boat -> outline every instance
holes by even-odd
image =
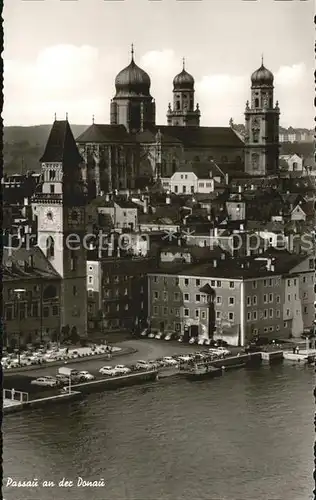
[[[200,380],[206,378],[211,378],[222,375],[222,370],[221,368],[217,368],[211,365],[203,363],[198,363],[193,366],[190,370],[186,371],[186,377],[190,380]]]

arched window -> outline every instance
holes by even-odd
[[[49,236],[46,241],[46,255],[48,259],[53,258],[55,253],[55,244],[54,239],[50,236]]]
[[[176,101],[176,110],[180,110],[180,101]]]
[[[257,97],[255,100],[255,108],[258,108],[259,106],[259,100]]]

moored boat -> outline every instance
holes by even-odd
[[[198,380],[206,378],[211,378],[222,375],[222,370],[221,368],[217,368],[208,364],[202,363],[198,363],[200,364],[195,364],[190,370],[186,371],[186,377],[190,380]]]

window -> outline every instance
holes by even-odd
[[[174,187],[174,192],[177,193],[178,193],[178,187],[176,184]]]
[[[216,299],[216,303],[218,304],[222,304],[222,297],[221,296],[217,296]]]
[[[229,312],[228,315],[228,319],[231,321],[235,320],[234,319],[234,313],[233,312]]]
[[[201,301],[201,297],[200,294],[197,294],[195,298],[196,303],[197,302],[200,302]]]
[[[194,191],[194,186],[191,186],[190,189],[190,190],[193,195]]]
[[[308,313],[308,309],[305,305],[304,308],[304,312],[303,310],[304,314],[306,314]]]
[[[53,316],[57,316],[58,314],[58,305],[57,307],[56,305],[52,307],[52,314]]]
[[[199,311],[197,308],[195,311],[195,317],[198,318],[199,318]]]
[[[35,301],[32,305],[32,316],[34,317],[38,317],[39,315],[39,304],[36,302]]]
[[[56,176],[56,172],[54,170],[50,170],[49,173],[49,179],[50,181],[54,180]]]
[[[43,309],[43,315],[44,317],[48,317],[49,315],[49,307],[45,306]]]
[[[11,320],[13,319],[13,307],[12,305],[8,305],[7,307],[6,305],[5,312],[5,319],[10,321]]]
[[[180,299],[180,293],[179,292],[175,292],[174,295],[174,299],[175,301],[179,301]]]
[[[247,315],[247,321],[251,321],[251,312],[248,312]]]
[[[284,328],[287,328],[288,324],[287,326],[287,321],[285,321],[283,325]]]
[[[186,309],[185,307],[184,312],[184,316],[187,317],[189,316],[189,309]]]
[[[235,298],[233,297],[229,297],[229,305],[234,305],[235,303]]]
[[[168,281],[167,283],[167,279],[165,276],[163,279],[164,285],[167,285]]]
[[[200,188],[204,188],[204,183],[200,182],[199,185]]]
[[[124,290],[124,295],[128,295],[128,290],[126,287]]]
[[[93,284],[93,276],[88,276],[88,282],[89,284]]]
[[[179,317],[180,315],[180,310],[181,309],[177,308],[175,310],[175,315]]]
[[[168,300],[168,292],[164,291],[163,294],[163,300],[166,301]]]
[[[77,296],[77,287],[75,286],[73,286],[73,296]]]
[[[184,186],[186,185],[182,186],[182,191],[185,195],[186,191],[186,186]]]
[[[303,294],[303,298],[306,299],[308,296],[307,292],[304,292]]]
[[[251,304],[251,297],[249,296],[247,296],[247,306],[250,306]]]
[[[287,297],[289,302],[291,301],[291,293],[290,295],[289,293]]]
[[[200,279],[196,279],[196,286],[200,286],[201,282],[200,283]]]
[[[77,267],[77,258],[74,251],[71,251],[70,254],[70,260],[71,258],[70,263],[71,271],[76,271]]]
[[[291,310],[287,309],[286,314],[288,316],[290,316],[290,311]]]
[[[229,281],[229,286],[232,290],[233,289],[235,284],[234,283],[232,280],[230,283]]]
[[[287,284],[290,288],[291,284],[291,280],[288,280],[287,283]]]
[[[296,286],[297,282],[296,278],[295,280],[294,278],[294,286]]]
[[[268,311],[266,308],[264,311],[264,319],[267,319],[268,317]]]
[[[221,317],[221,311],[216,311],[216,319],[220,319]]]
[[[276,310],[276,317],[279,318],[280,318],[280,310]]]
[[[274,327],[272,326],[270,326],[269,329],[270,332],[273,332],[274,331]]]
[[[158,307],[156,306],[155,305],[153,309],[154,315],[157,315],[158,313]]]
[[[272,286],[273,284],[272,279],[269,279],[269,286]]]
[[[187,286],[189,285],[189,279],[184,279],[184,285]]]
[[[55,192],[55,187],[52,183],[50,186],[50,194],[54,194]]]
[[[255,289],[257,288],[257,283],[258,282],[254,281],[252,283],[252,288]]]
[[[179,284],[179,278],[175,278],[175,286],[178,286]]]
[[[166,316],[168,313],[168,309],[169,308],[165,307],[163,309],[163,314]]]
[[[216,284],[217,287],[221,287],[221,281],[217,281]]]
[[[154,295],[154,299],[157,300],[159,299],[159,292],[156,292],[155,290]]]
[[[157,283],[158,282],[158,278],[159,277],[155,276],[153,278],[154,283]]]
[[[253,311],[253,320],[256,321],[257,319],[257,311]]]
[[[273,318],[273,309],[270,309],[269,312],[269,317],[272,318]]]
[[[215,280],[211,280],[211,286],[213,287],[217,286],[215,284]]]
[[[268,327],[264,327],[264,333],[267,333],[268,331]]]
[[[272,303],[273,301],[273,295],[271,292],[269,295],[269,302]]]
[[[202,319],[206,319],[206,312],[204,311],[201,312],[201,317]]]
[[[303,283],[306,283],[306,277],[304,275],[303,279]]]
[[[184,301],[189,301],[190,299],[190,297],[188,293],[185,293],[184,296]]]
[[[276,301],[279,305],[280,301],[280,295],[277,295],[276,297]]]
[[[259,332],[257,328],[254,328],[252,332],[253,334],[254,335],[258,335]]]
[[[255,294],[253,297],[253,305],[257,305],[257,297]]]
[[[88,297],[91,297],[89,298],[93,297],[94,293],[92,289],[88,289]]]
[[[263,286],[266,287],[267,285],[267,280],[263,280]]]
[[[266,294],[264,294],[263,299],[264,303],[266,304],[268,301],[268,295]]]
[[[259,108],[259,99],[257,98],[255,98],[255,100],[254,104],[255,108]]]

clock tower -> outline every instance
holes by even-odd
[[[278,172],[279,152],[279,117],[280,111],[278,105],[278,101],[274,107],[274,85],[273,87],[274,76],[269,70],[265,68],[262,61],[261,67],[251,75],[251,104],[247,101],[245,113],[245,172],[254,176],[263,176],[274,175]]]
[[[42,165],[42,182],[38,187],[32,201],[34,213],[37,217],[37,243],[62,279],[62,291],[60,316],[61,320],[61,327],[66,327],[81,336],[86,336],[87,330],[87,302],[86,279],[86,250],[84,246],[85,224],[85,209],[86,201],[85,188],[81,175],[81,169],[82,159],[78,151],[68,120],[62,121],[54,121],[43,156],[40,160]]]

